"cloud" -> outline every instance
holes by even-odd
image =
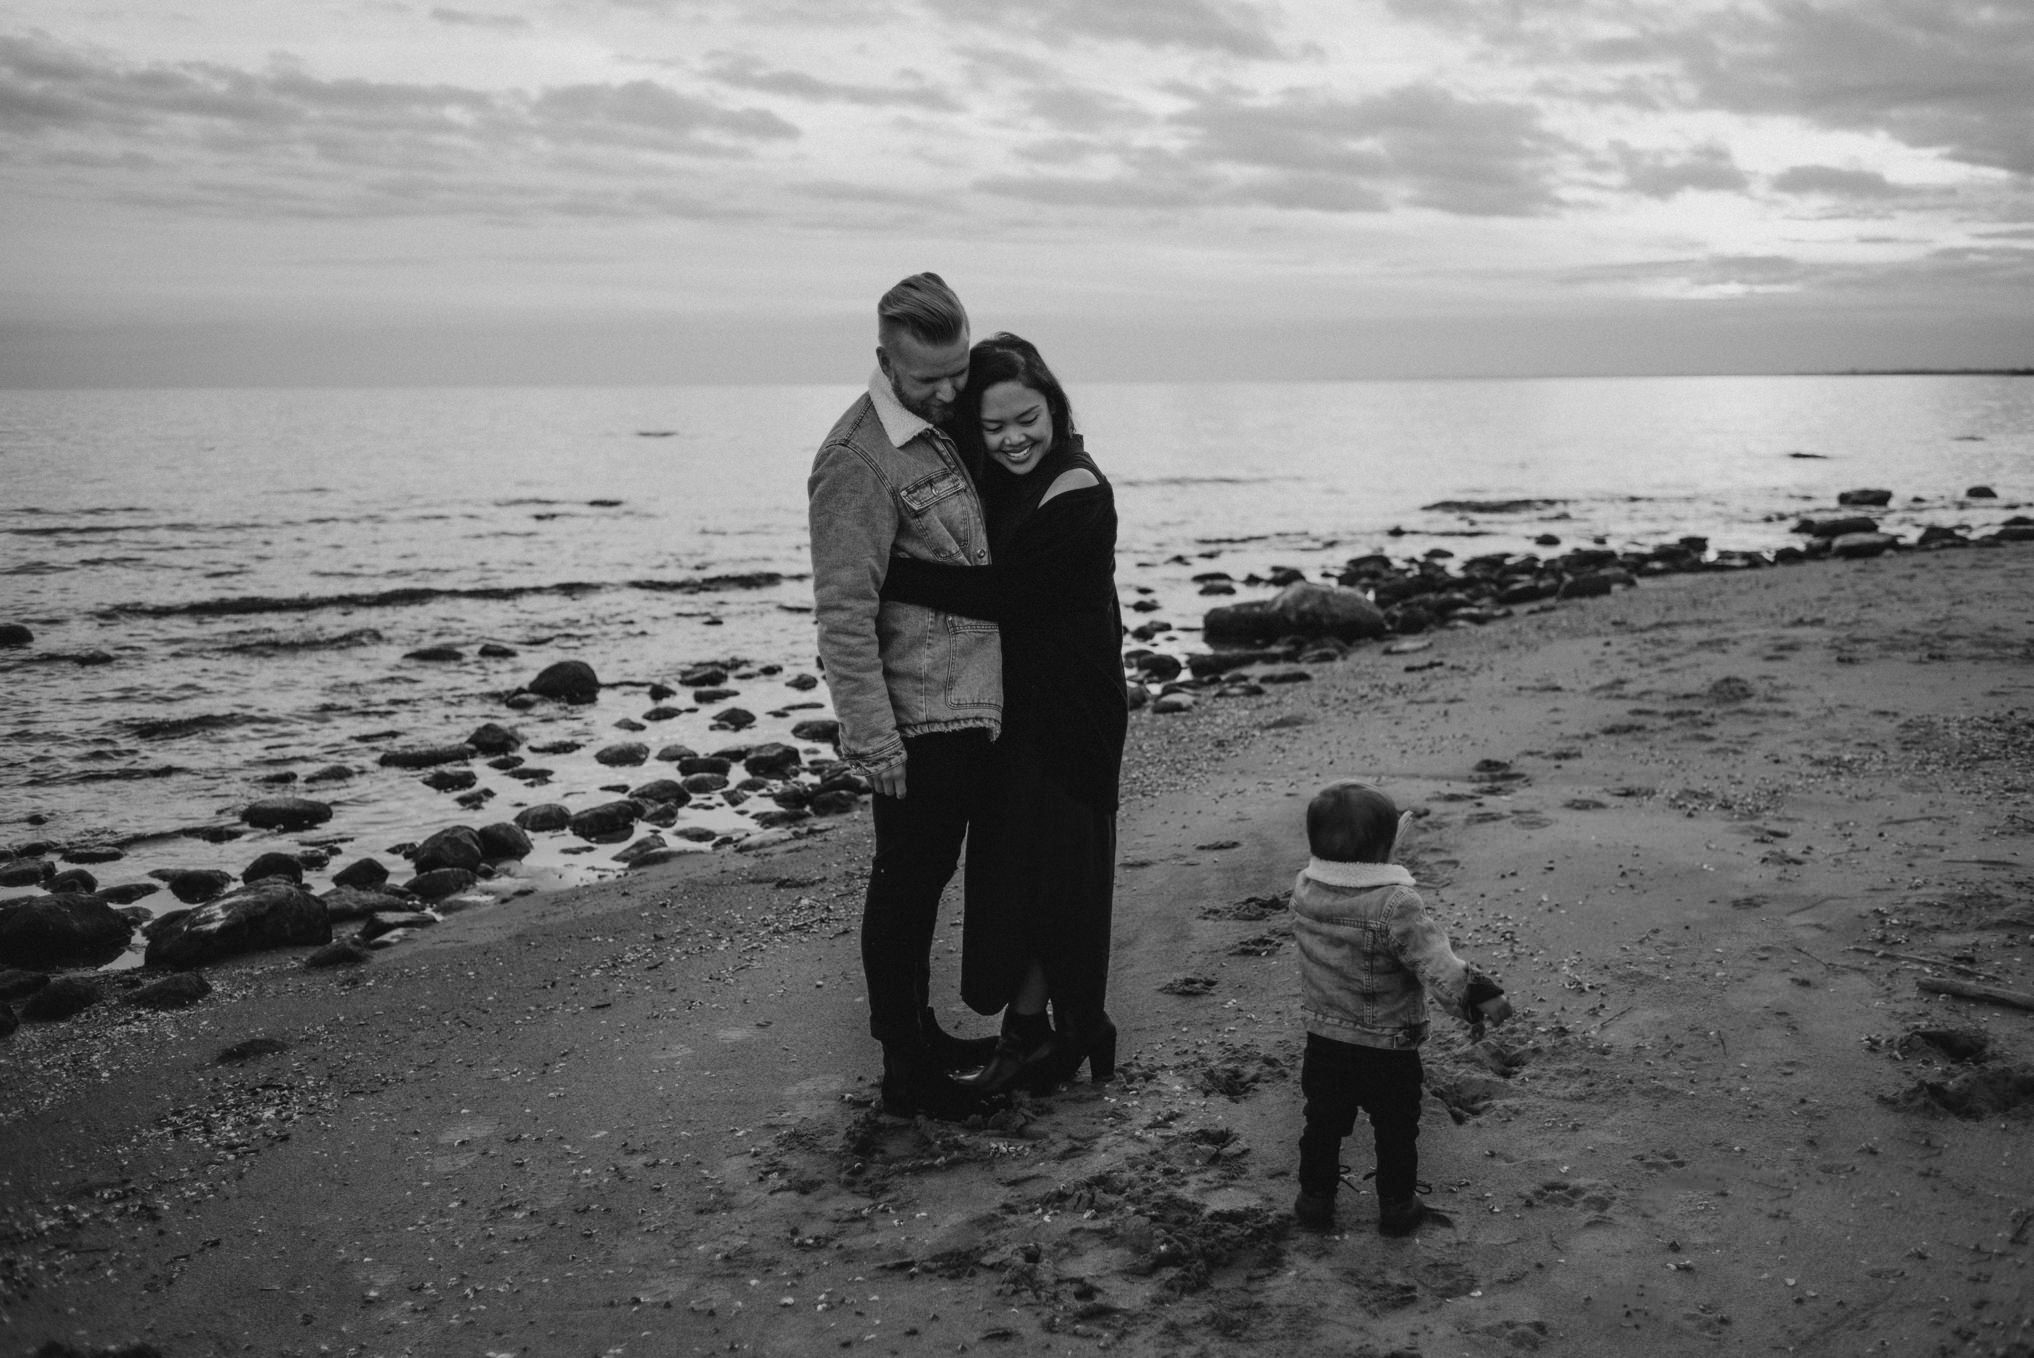
[[[528,19],[517,15],[486,14],[456,9],[439,7],[429,10],[429,17],[436,22],[451,26],[459,26],[508,31],[529,30],[532,26]]]
[[[1175,87],[1170,90],[1187,107],[1142,127],[1090,138],[1054,138],[1019,149],[1019,155],[1042,164],[1093,163],[1095,172],[986,176],[974,184],[981,191],[1049,204],[1118,207],[1264,206],[1341,213],[1385,211],[1401,203],[1467,216],[1519,216],[1541,214],[1559,203],[1550,182],[1566,142],[1540,126],[1536,111],[1519,103],[1470,101],[1433,86],[1408,86],[1377,96],[1349,98],[1321,90],[1289,90],[1267,98],[1224,88]]]
[[[1774,0],[1701,9],[1657,0],[1553,0],[1524,7],[1511,0],[1389,0],[1395,16],[1476,35],[1487,46],[1515,60],[1546,66],[1581,59],[1611,77],[1602,92],[1638,108],[1693,108],[1796,117],[1825,128],[1881,134],[1961,163],[2034,176],[2034,101],[2027,93],[2034,64],[2034,8],[2020,0]]]
[[[1805,196],[1818,196],[1849,199],[1884,199],[1902,196],[1906,191],[1890,182],[1881,173],[1819,165],[1797,165],[1772,177],[1770,186],[1779,192]]]
[[[868,107],[902,107],[942,113],[961,113],[964,107],[952,95],[928,84],[911,72],[888,84],[853,83],[825,80],[804,72],[769,67],[750,54],[720,53],[709,59],[704,73],[711,79],[727,86],[781,95],[813,103],[840,103]]]
[[[1630,294],[1696,300],[1705,300],[1797,291],[1824,274],[1815,266],[1784,255],[1711,255],[1702,257],[1632,262],[1569,270],[1561,276],[1570,283],[1591,287],[1609,286]]]
[[[1735,163],[1729,148],[1711,142],[1682,154],[1642,151],[1621,142],[1612,142],[1612,150],[1623,168],[1627,187],[1634,192],[1657,199],[1669,199],[1686,190],[1741,192],[1749,188],[1749,179]]]
[[[1376,96],[1352,99],[1317,91],[1290,91],[1272,100],[1243,99],[1226,92],[1204,93],[1176,121],[1197,135],[1187,152],[1196,160],[1314,175],[1344,176],[1369,187],[1394,186],[1410,203],[1460,215],[1531,216],[1557,204],[1550,180],[1555,156],[1568,145],[1541,125],[1536,109],[1513,102],[1468,100],[1432,85],[1410,85]]]
[[[623,214],[674,211],[696,216],[711,195],[691,199],[640,193],[636,184],[676,163],[741,158],[800,137],[800,129],[766,108],[734,107],[646,80],[558,86],[535,92],[477,90],[450,85],[322,78],[282,60],[259,72],[194,61],[131,67],[95,52],[37,39],[0,36],[0,156],[13,144],[51,164],[53,156],[96,157],[112,166],[142,158],[161,169],[161,182],[114,182],[108,192],[161,205],[183,200],[198,210],[369,215],[539,208],[584,212],[594,203]]]
[[[1990,0],[1860,0],[1843,6],[1784,3],[1765,15],[1735,14],[1711,26],[1671,35],[1669,41],[1704,102],[1739,111],[1796,114],[1827,126],[1884,132],[1909,146],[1939,148],[1949,159],[2034,176],[2034,101],[2027,93],[2034,64],[2034,6]]]
[[[1282,55],[1257,9],[1231,0],[1029,0],[1021,5],[1002,0],[927,0],[928,8],[952,21],[1023,33],[1057,47],[1078,38],[1257,59],[1271,59]]]
[[[649,80],[637,80],[618,85],[585,84],[547,89],[528,104],[531,129],[547,134],[561,133],[587,140],[617,139],[654,148],[718,155],[738,154],[743,143],[798,137],[798,128],[766,109],[728,109],[698,97],[679,93]]]

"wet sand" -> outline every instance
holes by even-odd
[[[147,1343],[163,1354],[1083,1353],[1230,1354],[2029,1353],[2032,1349],[2034,1013],[1921,991],[1927,977],[2034,990],[2034,548],[2017,545],[1657,581],[1388,654],[1374,645],[1265,694],[1132,721],[1111,1003],[1127,1056],[1113,1085],[1077,1084],[974,1129],[885,1118],[871,1110],[877,1050],[865,1034],[855,928],[869,844],[866,811],[767,847],[664,864],[619,881],[463,913],[356,968],[309,972],[287,951],[208,969],[215,993],[190,1011],[141,1015],[113,1003],[0,1041],[0,1353]],[[1459,950],[1505,982],[1520,1015],[1480,1044],[1437,1015],[1420,1164],[1437,1217],[1406,1241],[1376,1235],[1365,1129],[1350,1142],[1336,1233],[1303,1233],[1289,1219],[1299,1123],[1297,965],[1281,896],[1305,855],[1299,809],[1321,781],[1373,777],[1422,815],[1409,860]],[[934,958],[948,1025],[986,1030],[953,999],[957,908]]]

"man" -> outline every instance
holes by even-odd
[[[954,441],[940,426],[952,416],[969,369],[969,327],[961,302],[937,275],[923,272],[898,282],[878,303],[878,365],[867,390],[838,421],[817,454],[808,486],[819,651],[838,719],[842,754],[866,772],[874,790],[875,853],[865,903],[861,942],[872,1032],[883,1048],[882,1105],[887,1112],[959,1120],[992,1107],[990,1099],[952,1078],[952,1071],[987,1061],[995,1039],[966,1042],[941,1032],[928,1004],[931,946],[942,891],[955,870],[1001,717],[1001,654],[995,625],[879,598],[892,552],[949,564],[986,564],[987,536],[981,501]]]

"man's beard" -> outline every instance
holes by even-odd
[[[943,428],[950,422],[957,408],[957,402],[942,402],[928,398],[915,402],[906,398],[897,390],[893,382],[893,393],[906,410],[930,423]]]

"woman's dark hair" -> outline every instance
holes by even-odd
[[[1054,451],[1065,449],[1076,432],[1067,395],[1033,344],[1015,335],[1002,331],[975,344],[970,352],[968,379],[957,410],[958,437],[972,454],[987,455],[980,426],[981,398],[989,388],[1004,382],[1013,382],[1039,393],[1045,399],[1050,417]]]

